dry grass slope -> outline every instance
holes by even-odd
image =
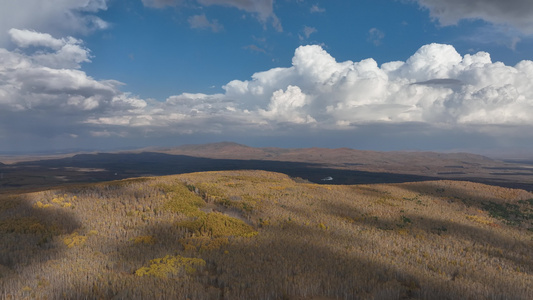
[[[466,182],[441,181],[397,184],[335,186],[300,183],[282,174],[259,171],[227,171],[198,173],[129,180],[14,195],[0,195],[0,299],[334,299],[533,299],[533,193]]]

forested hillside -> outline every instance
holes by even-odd
[[[196,173],[82,185],[29,193],[0,194],[0,299],[351,299],[533,299],[533,194],[525,191],[457,181],[433,181],[409,183],[365,185],[317,185],[281,174],[261,171],[227,171]]]

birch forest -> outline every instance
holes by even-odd
[[[431,181],[395,184],[355,185],[314,184],[282,174],[262,171],[220,171],[132,179],[111,182],[68,186],[40,191],[0,193],[0,299],[353,299],[533,299],[533,193],[463,181]]]

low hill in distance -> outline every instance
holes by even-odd
[[[159,148],[143,149],[143,151],[155,152],[176,155],[182,155],[218,159],[259,160],[297,162],[319,164],[330,167],[375,172],[408,173],[412,174],[433,176],[449,172],[458,173],[472,171],[478,173],[483,167],[498,166],[503,166],[502,162],[494,160],[484,156],[466,153],[405,152],[388,152],[368,151],[345,148],[334,149],[320,148],[287,149],[277,148],[255,148],[229,142],[201,145],[189,145],[172,148]]]
[[[531,299],[533,292],[533,194],[526,191],[458,181],[431,181],[383,184],[333,185],[299,182],[281,173],[242,170],[195,173],[68,186],[36,192],[0,193],[0,289],[3,299],[356,299]]]
[[[0,187],[7,189],[53,186],[64,184],[105,181],[143,176],[167,175],[203,171],[254,169],[285,173],[292,177],[299,177],[315,183],[346,184],[408,182],[426,180],[449,179],[471,181],[501,186],[533,190],[533,165],[528,161],[512,162],[505,162],[478,155],[463,153],[401,152],[386,152],[364,151],[345,148],[335,149],[313,148],[302,149],[256,148],[229,142],[201,145],[189,145],[171,148],[148,148],[135,151],[78,154],[56,157],[50,156],[40,159],[36,157],[13,157],[4,159],[5,165],[0,165]]]

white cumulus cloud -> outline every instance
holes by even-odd
[[[90,62],[90,51],[82,46],[82,41],[71,37],[60,39],[53,38],[51,35],[28,30],[10,29],[8,32],[15,45],[21,48],[26,48],[32,46],[37,47],[41,47],[44,49],[31,56],[31,60],[39,64],[40,65],[55,68],[79,68],[81,63]]]
[[[307,96],[303,93],[299,87],[295,86],[289,85],[285,91],[281,90],[275,91],[272,96],[267,110],[260,110],[260,113],[268,119],[271,119],[276,121],[296,123],[311,123],[316,122],[313,118],[308,115],[305,115],[303,107],[308,104],[309,101]]]
[[[59,39],[47,34],[26,30],[11,29],[9,33],[15,44],[19,47],[12,52],[0,47],[0,128],[11,128],[10,137],[15,139],[21,136],[37,137],[50,136],[84,137],[79,133],[84,130],[84,123],[92,117],[112,115],[135,114],[139,114],[147,105],[145,101],[128,95],[119,90],[120,82],[113,80],[95,80],[80,70],[80,64],[89,62],[89,50],[82,46],[82,41],[69,37]]]
[[[524,124],[533,125],[533,121],[528,119],[527,115],[533,113],[533,90],[529,80],[533,77],[531,61],[523,61],[515,66],[507,66],[500,62],[492,62],[488,53],[483,52],[462,56],[451,45],[431,44],[422,47],[406,61],[390,62],[380,66],[371,58],[356,62],[349,61],[338,62],[319,46],[301,46],[295,52],[292,67],[275,69],[254,74],[251,81],[232,81],[225,86],[226,96],[241,102],[244,107],[250,108],[254,106],[269,112],[268,117],[278,114],[283,118],[283,110],[288,112],[295,107],[291,103],[302,103],[302,94],[307,99],[304,106],[298,106],[298,113],[316,121],[319,126],[331,127],[337,124],[362,124],[370,122],[400,123],[405,122],[419,122],[438,125],[485,124],[501,125],[508,124]],[[294,123],[301,123],[302,117],[294,117]],[[283,106],[280,102],[288,104]]]

